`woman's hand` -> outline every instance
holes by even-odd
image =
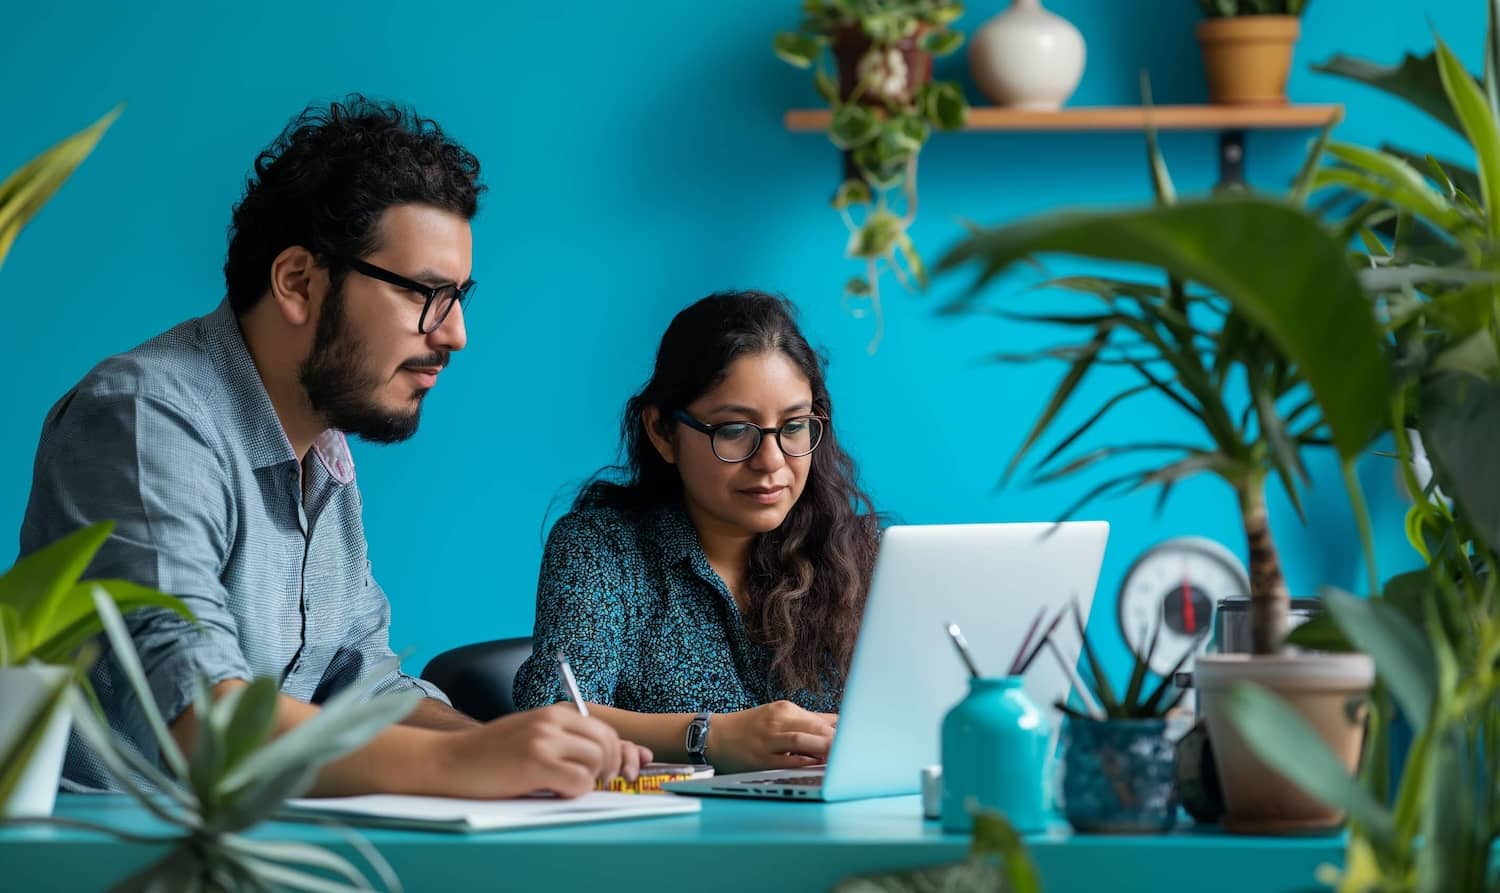
[[[735,772],[765,769],[802,768],[825,762],[832,744],[838,718],[837,714],[813,713],[789,701],[782,700],[758,707],[733,713],[716,714],[712,717],[705,756],[718,772]]]

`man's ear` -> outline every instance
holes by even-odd
[[[646,406],[642,414],[642,424],[651,443],[663,460],[669,464],[675,464],[675,443],[661,432],[662,417],[659,408],[654,406]]]
[[[314,254],[304,246],[292,245],[280,252],[272,262],[270,280],[270,297],[287,323],[294,326],[304,325],[315,319],[314,308],[326,294],[329,282],[327,270],[317,265]]]

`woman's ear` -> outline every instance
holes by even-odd
[[[642,425],[653,446],[664,461],[670,464],[675,464],[675,446],[673,441],[664,435],[661,429],[662,416],[658,407],[648,406],[643,409],[642,416]]]

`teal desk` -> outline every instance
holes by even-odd
[[[937,864],[962,858],[968,840],[943,834],[935,822],[922,822],[915,796],[830,805],[707,799],[698,815],[515,832],[495,832],[472,835],[368,829],[360,831],[389,860],[408,891],[529,890],[683,893],[826,891],[839,880],[857,873]],[[1216,893],[1290,893],[1318,889],[1313,873],[1319,864],[1342,861],[1342,837],[1255,839],[1190,830],[1163,837],[1072,836],[1060,831],[1031,838],[1029,844],[1048,893],[1122,893],[1200,890]],[[31,827],[0,829],[0,889],[20,891],[99,891],[154,857],[156,846],[123,844],[94,833],[68,829]],[[125,797],[61,794],[56,814],[145,834],[162,833],[164,828]],[[277,822],[260,826],[255,837],[326,844],[353,859],[353,850],[335,833],[315,825]]]

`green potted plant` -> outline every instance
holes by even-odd
[[[1050,253],[1155,266],[1162,271],[1154,281],[1076,277],[1057,283],[1098,301],[1098,310],[1081,314],[1037,314],[1033,319],[1084,333],[1079,342],[1042,352],[1037,358],[1066,358],[1070,368],[1010,464],[1011,471],[1045,433],[1091,371],[1108,367],[1134,379],[1061,440],[1042,461],[1042,480],[1065,478],[1117,458],[1135,458],[1144,466],[1099,483],[1063,517],[1101,495],[1158,487],[1164,500],[1178,481],[1205,472],[1222,480],[1235,495],[1249,553],[1251,655],[1205,655],[1194,671],[1228,805],[1227,827],[1254,832],[1330,826],[1341,816],[1271,772],[1243,745],[1223,714],[1221,693],[1235,682],[1250,679],[1276,688],[1323,733],[1351,768],[1358,755],[1363,717],[1345,708],[1366,693],[1374,675],[1368,659],[1358,655],[1318,656],[1282,653],[1289,598],[1267,512],[1267,481],[1276,477],[1300,512],[1305,449],[1329,445],[1338,453],[1355,507],[1373,588],[1378,585],[1367,515],[1352,465],[1387,421],[1391,373],[1370,301],[1338,238],[1301,207],[1312,184],[1323,140],[1315,147],[1288,200],[1241,195],[1178,203],[1152,133],[1148,134],[1157,207],[1108,213],[1059,213],[973,234],[948,253],[939,269],[976,264],[982,269],[972,290],[948,307],[950,313],[971,308],[984,285],[1023,259]],[[1186,418],[1202,438],[1111,443],[1073,456],[1063,456],[1119,405],[1149,395]]]
[[[411,712],[422,695],[413,690],[370,696],[383,673],[377,667],[361,681],[328,699],[315,716],[287,732],[273,736],[279,688],[276,678],[262,677],[215,700],[207,680],[200,678],[193,705],[199,721],[191,753],[185,754],[168,731],[120,613],[99,588],[93,598],[108,641],[153,730],[165,767],[154,764],[114,734],[91,702],[75,694],[70,705],[80,735],[93,747],[120,785],[155,817],[175,829],[172,835],[144,838],[107,826],[71,820],[68,825],[94,830],[133,843],[166,845],[165,853],[114,887],[123,890],[214,891],[287,889],[331,893],[377,889],[364,870],[335,853],[313,845],[249,837],[247,832],[308,789],[322,765],[364,745],[383,729]],[[369,863],[378,882],[387,890],[400,891],[399,882],[375,849],[351,834],[350,841]],[[60,819],[42,817],[31,821],[60,824]]]
[[[1419,430],[1432,464],[1432,480],[1418,481],[1408,438],[1394,438],[1402,472],[1415,501],[1407,519],[1407,534],[1427,567],[1388,580],[1381,597],[1367,601],[1326,592],[1327,617],[1293,634],[1292,641],[1317,648],[1359,648],[1373,656],[1386,698],[1377,699],[1372,748],[1356,781],[1311,738],[1304,723],[1255,688],[1231,691],[1230,714],[1262,757],[1328,802],[1349,811],[1353,827],[1338,888],[1343,893],[1400,893],[1430,890],[1476,893],[1495,890],[1491,858],[1500,833],[1500,661],[1500,549],[1500,458],[1493,446],[1500,423],[1500,292],[1495,235],[1500,232],[1500,102],[1497,97],[1495,6],[1491,3],[1485,74],[1475,79],[1440,40],[1434,53],[1390,68],[1339,56],[1322,69],[1362,81],[1408,101],[1458,133],[1471,147],[1478,170],[1405,149],[1331,145],[1337,164],[1320,171],[1319,180],[1359,199],[1350,214],[1333,221],[1340,231],[1358,235],[1386,324],[1384,341],[1399,375],[1391,396],[1391,428]],[[1398,715],[1413,737],[1398,775],[1386,734]]]
[[[1088,672],[1088,697],[1082,705],[1057,704],[1066,717],[1061,740],[1061,798],[1064,815],[1076,831],[1099,833],[1164,833],[1174,826],[1179,806],[1175,746],[1168,733],[1167,714],[1177,706],[1187,691],[1174,686],[1174,676],[1194,654],[1196,647],[1187,648],[1169,673],[1148,687],[1149,666],[1158,646],[1163,617],[1157,616],[1143,653],[1135,655],[1125,688],[1116,690],[1087,635],[1075,602],[1073,613]]]
[[[860,314],[867,303],[876,327],[868,348],[873,354],[884,332],[879,289],[880,276],[888,270],[906,289],[926,288],[926,269],[908,232],[918,211],[917,159],[932,130],[958,130],[964,125],[968,107],[957,84],[932,81],[932,58],[955,52],[964,36],[948,26],[963,13],[962,4],[948,0],[806,0],[799,30],[776,34],[773,46],[778,57],[798,67],[813,70],[816,89],[833,109],[827,136],[844,154],[843,179],[831,198],[850,233],[846,254],[864,264],[864,273],[851,278],[845,286],[845,299]],[[833,74],[826,61],[832,57]]]
[[[1287,103],[1286,90],[1295,45],[1300,35],[1300,17],[1306,8],[1307,0],[1198,0],[1205,18],[1197,25],[1197,37],[1203,54],[1211,101],[1216,103],[1238,105],[1272,105]]]
[[[83,529],[18,561],[0,580],[0,817],[50,815],[55,801],[69,730],[68,713],[60,709],[80,668],[74,665],[81,648],[102,629],[95,607],[96,598],[103,598],[125,610],[149,607],[165,608],[190,617],[190,612],[177,598],[121,580],[85,580],[80,578],[114,526],[107,522]]]

